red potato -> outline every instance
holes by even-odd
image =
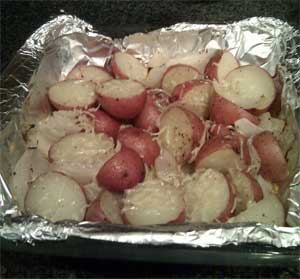
[[[35,214],[55,222],[57,221],[68,220],[82,221],[84,217],[87,205],[84,194],[81,189],[78,183],[69,177],[56,172],[49,172],[38,177],[33,183],[26,196],[25,203],[25,208],[28,213]]]
[[[66,80],[57,83],[50,87],[48,93],[48,97],[51,104],[54,107],[59,110],[67,110],[82,109],[86,109],[92,107],[97,101],[97,97],[95,93],[95,85],[92,81],[76,80]]]
[[[97,222],[106,222],[116,224],[121,224],[123,223],[121,215],[121,206],[119,201],[115,194],[105,190],[100,195],[87,209],[86,213],[85,218],[86,221]]]
[[[122,149],[104,164],[97,174],[97,179],[98,183],[107,189],[113,191],[117,191],[121,192],[127,189],[135,187],[139,182],[143,181],[145,174],[145,168],[142,160],[137,153],[133,150],[126,147],[122,147]]]
[[[146,99],[146,93],[145,89],[143,85],[135,81],[131,80],[112,80],[98,85],[97,89],[96,89],[99,101],[103,109],[111,115],[118,119],[125,120],[131,119],[137,116],[143,109]]]
[[[186,109],[183,109],[186,114],[188,117],[192,125],[193,135],[192,134],[193,147],[195,147],[199,145],[200,141],[204,135],[205,131],[205,126],[204,122],[197,117],[194,113]]]
[[[258,110],[262,110],[267,109],[271,105],[274,100],[275,96],[275,86],[273,81],[271,77],[268,72],[259,67],[255,65],[247,65],[245,66],[241,66],[231,71],[222,82],[213,81],[213,83],[215,90],[219,95],[240,107],[247,110],[254,109]]]
[[[227,172],[231,168],[244,169],[245,166],[239,155],[234,151],[232,144],[225,140],[219,138],[215,138],[210,140],[203,145],[198,154],[195,161],[195,168],[197,169],[206,168],[210,168],[215,169],[222,172]]]
[[[186,108],[194,113],[199,117],[208,118],[209,114],[209,107],[210,99],[213,94],[213,87],[211,83],[203,80],[190,80],[176,86],[172,94],[171,100],[178,102]]]
[[[128,53],[122,52],[118,52],[113,55],[111,62],[111,67],[114,74],[116,78],[121,79],[127,79],[136,80],[141,82],[145,80],[147,76],[148,72],[147,68],[143,65],[141,61],[140,61],[132,55]]]
[[[254,137],[252,142],[261,160],[261,167],[260,172],[263,177],[268,180],[272,182],[279,183],[285,180],[289,175],[288,165],[277,141],[270,131],[264,131]]]
[[[233,169],[232,169],[228,172],[230,172],[230,180],[231,182],[235,187],[237,199],[236,208],[236,212],[238,213],[242,211],[246,210],[251,203],[258,202],[263,199],[263,192],[260,186],[256,180],[248,173],[244,171],[240,171]]]
[[[114,145],[114,141],[109,137],[104,134],[84,133],[77,133],[66,136],[53,145],[52,146],[49,151],[49,160],[51,163],[51,168],[56,171],[61,172],[74,178],[79,183],[83,185],[91,182],[97,174],[98,170],[102,167],[105,162],[115,154]]]
[[[132,127],[128,127],[123,129],[119,132],[118,139],[121,142],[122,146],[133,149],[135,151],[136,151],[143,160],[145,164],[149,166],[153,166],[155,159],[159,156],[160,152],[160,148],[158,144],[155,140],[153,140],[150,134],[137,128]]]
[[[158,180],[150,180],[139,184],[138,186],[131,190],[126,191],[124,201],[124,206],[122,212],[123,212],[126,223],[134,225],[152,225],[157,224],[178,223],[184,221],[184,213],[185,207],[182,195],[180,190],[171,185]]]
[[[73,68],[71,72],[67,75],[66,79],[69,80],[78,80],[91,81],[97,84],[113,79],[113,77],[102,67],[91,65],[78,64],[78,65]]]
[[[89,111],[88,114],[91,114],[94,119],[95,131],[97,133],[104,133],[113,138],[116,139],[119,132],[120,126],[120,122],[119,122],[103,111],[102,110],[99,110],[95,111]]]
[[[159,118],[161,114],[163,109],[167,107],[169,104],[169,99],[168,95],[163,92],[162,90],[156,89],[148,89],[147,92],[146,102],[142,111],[137,117],[135,120],[135,126],[139,128],[141,128],[150,132],[158,132]]]
[[[82,132],[92,132],[94,128],[92,122],[88,116],[84,114],[80,111],[76,110],[77,111],[55,111],[50,115],[42,120],[35,123],[34,127],[29,129],[26,133],[26,146],[29,148],[36,148],[47,158],[50,147],[59,140],[67,135]]]
[[[188,161],[191,155],[192,149],[194,144],[193,139],[195,138],[193,132],[193,126],[188,115],[182,108],[178,107],[172,107],[162,115],[160,119],[160,130],[159,139],[160,145],[164,148],[169,151],[179,164],[183,164],[184,162]]]
[[[223,138],[223,139],[229,136],[231,136],[232,132],[231,128],[230,126],[226,126],[223,124],[215,124],[215,123],[211,125],[209,129],[209,133],[212,139],[213,138]]]
[[[228,73],[229,73],[233,70],[239,67],[239,63],[237,59],[228,51],[223,51],[225,52],[220,52],[218,53],[213,57],[211,59],[208,63],[205,69],[205,73],[207,77],[211,80],[217,79],[216,80],[220,81],[224,80]]]
[[[187,218],[191,223],[208,222],[224,222],[231,217],[235,207],[235,198],[231,186],[225,176],[221,173],[213,169],[207,169],[203,171],[194,173],[191,179],[186,181],[184,185],[185,193],[184,197],[185,201]]]
[[[189,80],[193,80],[200,79],[201,75],[199,71],[191,66],[187,65],[179,64],[175,65],[173,65],[168,68],[167,69],[164,74],[161,81],[161,88],[171,95],[177,85]]]
[[[260,121],[254,116],[250,113],[243,109],[226,99],[217,94],[213,94],[215,95],[212,97],[209,110],[210,110],[210,116],[211,120],[215,121],[217,124],[232,125],[238,120],[242,118],[245,118],[257,125]]]
[[[257,203],[252,204],[248,209],[242,212],[229,220],[229,223],[233,223],[238,222],[238,223],[245,222],[256,222],[260,223],[280,226],[284,226],[285,222],[285,214],[284,207],[276,196],[271,194],[266,197]]]

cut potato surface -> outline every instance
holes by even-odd
[[[110,80],[113,78],[104,68],[98,66],[90,65],[85,65],[79,64],[81,65],[77,65],[67,76],[66,79],[73,80],[78,80],[91,81],[97,84]]]
[[[186,212],[188,220],[192,223],[209,222],[217,221],[222,222],[226,221],[232,214],[234,210],[234,196],[231,187],[223,174],[213,169],[209,169],[194,173],[191,178],[186,180],[184,184],[185,190],[185,195],[184,197],[186,205]]]
[[[221,96],[235,104],[244,109],[255,109],[262,110],[268,108],[272,103],[275,97],[275,88],[274,83],[270,75],[264,70],[257,66],[253,65],[248,65],[239,67],[230,72],[226,77],[223,82],[217,83],[219,82],[213,81],[214,87],[217,93]]]
[[[210,100],[213,94],[213,87],[211,83],[206,81],[200,80],[190,80],[192,81],[187,81],[183,83],[176,86],[172,94],[172,101],[177,101],[186,108],[194,113],[199,117],[208,118],[209,114],[209,106]]]
[[[56,109],[61,110],[86,109],[92,106],[96,103],[97,99],[95,92],[95,88],[96,86],[93,82],[89,81],[77,80],[66,80],[57,83],[50,87],[48,93],[49,101]]]
[[[147,76],[148,72],[147,68],[143,65],[141,61],[140,61],[132,55],[128,53],[122,52],[118,52],[113,55],[111,63],[112,70],[116,78],[121,79],[129,79],[136,80],[141,82],[145,80]]]
[[[49,172],[38,177],[33,183],[27,194],[25,202],[25,208],[28,213],[35,214],[55,222],[57,221],[68,220],[82,221],[84,217],[87,205],[86,202],[85,197],[80,187],[77,182],[67,176],[54,172]]]
[[[85,195],[87,201],[90,203],[92,202],[99,197],[100,193],[103,192],[104,188],[98,185],[98,183],[94,181],[91,181],[93,182],[83,185],[82,184],[82,188]]]
[[[99,98],[100,103],[104,110],[116,118],[124,120],[131,119],[137,116],[142,110],[144,106],[146,99],[146,94],[144,86],[138,82],[131,80],[113,80],[106,82],[99,85],[96,90]]]
[[[26,144],[28,148],[36,148],[46,157],[48,157],[48,152],[51,146],[59,140],[69,134],[78,133],[83,131],[90,132],[94,130],[93,124],[89,117],[85,115],[80,111],[54,111],[51,115],[44,119],[36,123],[33,128],[28,131],[25,136],[26,140]]]
[[[238,215],[234,217],[229,220],[230,223],[239,222],[257,222],[265,224],[275,225],[279,226],[283,226],[285,222],[285,216],[284,209],[281,203],[275,195],[269,195],[267,197],[255,204],[254,204],[245,211],[242,212]]]
[[[208,78],[212,80],[216,79],[216,80],[220,81],[224,80],[227,75],[234,69],[239,67],[239,63],[235,57],[228,51],[223,51],[225,52],[218,53],[210,60],[205,69],[205,73],[208,77]]]
[[[175,220],[184,212],[184,201],[180,190],[178,190],[171,185],[164,183],[159,180],[151,180],[139,184],[138,186],[131,190],[126,191],[124,201],[124,206],[122,212],[125,216],[126,221],[130,224],[137,225],[143,225],[166,224]]]
[[[193,144],[193,127],[190,120],[185,111],[180,108],[176,107],[172,107],[161,116],[160,123],[160,130],[159,139],[161,146],[168,150],[175,158],[178,163],[182,163],[188,160],[190,156],[192,150]]]
[[[161,83],[161,88],[167,92],[171,95],[174,89],[177,85],[190,80],[200,79],[202,77],[201,76],[200,72],[196,69],[188,65],[184,65],[178,64],[180,65],[174,65],[168,68],[165,72],[162,78]]]
[[[77,133],[65,137],[53,145],[49,151],[49,159],[51,163],[51,169],[61,172],[72,177],[81,184],[86,184],[90,182],[95,178],[98,171],[107,160],[112,157],[115,152],[114,149],[114,144],[113,140],[104,134],[84,133]]]
[[[121,215],[121,206],[119,201],[115,195],[117,195],[106,190],[100,194],[99,198],[93,201],[93,202],[88,208],[86,212],[85,220],[87,221],[98,222],[107,222],[115,224],[121,224],[123,223]]]

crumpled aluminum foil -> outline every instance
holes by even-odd
[[[253,243],[268,244],[278,247],[294,247],[300,245],[300,207],[299,124],[295,120],[299,115],[300,102],[297,94],[300,90],[300,33],[284,22],[271,18],[251,18],[228,25],[213,25],[180,23],[170,27],[154,31],[146,35],[140,34],[114,40],[96,33],[91,25],[73,16],[63,15],[52,20],[41,27],[26,41],[2,75],[0,96],[1,104],[1,122],[2,130],[0,140],[1,155],[0,178],[0,236],[10,240],[19,240],[31,243],[44,240],[64,240],[71,236],[100,240],[128,243],[161,245],[172,244],[181,244],[194,247],[222,246],[229,244]],[[261,66],[273,75],[276,71],[276,66],[280,64],[280,69],[285,81],[283,96],[283,111],[289,117],[295,136],[292,151],[293,162],[292,169],[293,175],[287,195],[287,222],[292,227],[281,227],[251,223],[245,224],[204,224],[172,225],[139,227],[119,225],[65,222],[52,223],[37,216],[28,216],[21,213],[16,206],[6,183],[10,172],[24,150],[22,146],[21,128],[24,121],[24,115],[28,118],[37,116],[37,107],[45,96],[49,85],[61,79],[81,60],[89,59],[90,63],[103,66],[111,53],[113,46],[133,49],[137,55],[147,63],[157,50],[166,50],[168,57],[173,57],[180,53],[194,53],[204,49],[213,50],[227,48],[244,64],[253,63]],[[32,97],[21,111],[21,108],[28,93]],[[104,55],[96,52],[104,48],[108,50]]]

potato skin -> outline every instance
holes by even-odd
[[[147,95],[144,107],[140,114],[136,117],[135,122],[135,126],[139,128],[141,128],[150,132],[158,132],[159,130],[158,125],[158,121],[162,111],[161,107],[167,107],[169,104],[169,99],[168,95],[162,92],[156,92],[156,89],[152,90],[147,90]]]
[[[277,141],[270,131],[265,131],[253,137],[253,144],[261,160],[261,167],[260,172],[263,177],[268,180],[272,182],[279,183],[283,181],[287,178],[289,174],[288,165]]]
[[[102,110],[99,110],[95,111],[88,112],[91,113],[95,118],[95,132],[98,133],[104,133],[113,138],[116,139],[121,125],[118,121],[114,119]]]
[[[107,161],[99,171],[97,175],[97,179],[98,183],[110,191],[114,191],[121,192],[127,189],[135,187],[139,182],[143,181],[145,174],[145,170],[144,165],[142,160],[137,153],[133,150],[123,146],[120,151]]]
[[[213,80],[217,78],[217,62],[218,64],[223,54],[222,50],[221,52],[220,50],[217,54],[212,57],[206,66],[204,71],[205,75],[208,79]]]
[[[128,128],[123,129],[119,132],[118,139],[122,144],[124,146],[128,148],[130,148],[137,152],[139,155],[148,166],[153,166],[154,164],[155,159],[159,156],[160,152],[160,148],[157,142],[153,140],[150,134],[137,128],[132,127],[128,127]]]
[[[243,109],[226,99],[217,94],[215,94],[212,98],[210,105],[210,114],[211,120],[215,121],[218,124],[230,125],[234,124],[234,122],[242,118],[246,118],[254,124],[259,124],[258,120],[255,116]]]
[[[106,222],[107,220],[105,215],[101,207],[101,199],[99,196],[97,199],[93,201],[87,209],[85,217],[85,221],[96,222]]]

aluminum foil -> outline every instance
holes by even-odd
[[[64,15],[52,20],[41,27],[30,37],[18,52],[1,77],[1,130],[0,203],[0,236],[10,240],[18,240],[30,243],[49,240],[64,240],[71,236],[100,240],[128,243],[161,245],[172,244],[180,244],[196,247],[222,246],[229,244],[254,243],[269,244],[278,247],[294,247],[300,245],[300,199],[299,134],[299,111],[300,71],[300,33],[284,22],[271,18],[252,18],[226,25],[213,25],[181,23],[145,34],[137,34],[114,40],[96,33],[91,25],[75,17]],[[21,133],[23,125],[40,114],[39,108],[44,99],[48,86],[61,79],[80,61],[87,60],[92,64],[104,66],[114,47],[134,50],[135,54],[147,63],[156,63],[155,55],[163,53],[163,57],[172,58],[181,53],[194,54],[206,49],[208,54],[213,54],[215,50],[227,48],[244,64],[254,63],[261,66],[273,75],[278,65],[285,81],[283,93],[283,117],[287,119],[294,136],[289,161],[292,174],[288,190],[283,195],[286,201],[288,228],[254,223],[240,224],[209,224],[167,225],[140,227],[122,225],[64,222],[52,223],[39,217],[24,215],[17,208],[7,185],[9,174],[24,151]],[[29,93],[29,97],[23,106],[25,98]],[[104,53],[99,50],[106,49]]]

